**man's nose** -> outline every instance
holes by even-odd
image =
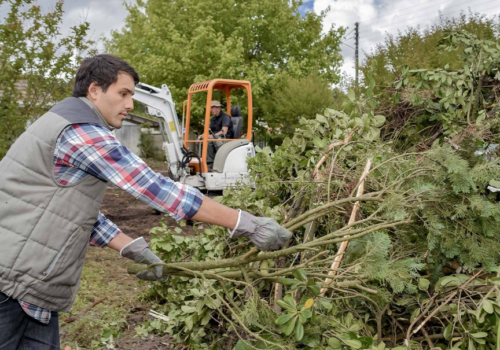
[[[130,96],[127,100],[125,105],[125,109],[128,111],[129,111],[133,110],[134,106],[132,97]]]

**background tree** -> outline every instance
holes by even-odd
[[[208,1],[198,0],[174,1],[152,0],[145,2],[139,0],[136,5],[128,6],[129,15],[126,20],[125,30],[113,33],[113,37],[107,44],[107,49],[130,62],[139,72],[143,81],[153,85],[168,84],[179,109],[186,97],[188,88],[192,83],[215,78],[248,79],[252,84],[254,107],[255,113],[266,121],[271,121],[275,114],[264,114],[262,107],[262,97],[271,94],[276,88],[275,79],[285,73],[294,78],[299,78],[312,74],[329,84],[338,82],[341,59],[339,45],[344,29],[331,28],[323,33],[324,13],[320,15],[311,12],[301,15],[299,9],[302,2],[297,0],[289,1],[273,0],[264,2],[256,0],[245,1],[237,0]],[[246,108],[243,96],[239,102],[244,113]],[[197,109],[201,114],[204,104],[199,103]]]
[[[445,52],[440,52],[439,42],[447,32],[465,30],[483,40],[491,40],[499,42],[500,24],[498,17],[489,18],[485,15],[470,12],[467,16],[464,12],[457,18],[447,18],[441,16],[439,22],[425,29],[418,27],[410,27],[396,35],[387,35],[383,43],[379,43],[371,53],[367,53],[366,58],[360,68],[366,77],[367,72],[372,69],[372,62],[376,61],[376,67],[373,71],[373,77],[381,87],[391,85],[402,66],[407,65],[410,69],[416,67],[430,69],[442,68],[448,64],[451,69],[462,68],[461,51]]]
[[[40,7],[33,4],[34,0],[11,0],[8,13],[0,25],[0,159],[4,156],[10,146],[25,129],[28,122],[34,120],[40,116],[52,105],[62,98],[70,95],[72,90],[72,79],[82,54],[91,48],[93,42],[85,39],[90,24],[84,23],[72,27],[69,36],[62,36],[60,29],[63,13],[63,1],[57,2],[52,12],[42,13]],[[8,1],[0,0],[0,6]]]
[[[262,109],[267,118],[269,127],[274,129],[269,133],[275,144],[280,144],[284,138],[292,136],[299,125],[299,118],[312,119],[326,107],[332,106],[334,99],[334,94],[329,84],[316,74],[303,77],[295,78],[286,73],[275,78],[271,86],[271,94],[262,98]]]
[[[485,60],[486,52],[476,51],[474,40],[490,41],[494,47],[499,42],[500,22],[498,18],[489,18],[478,13],[469,12],[468,14],[463,13],[457,18],[447,18],[441,17],[439,22],[424,30],[411,27],[395,36],[388,35],[383,43],[367,56],[361,68],[364,76],[364,86],[359,89],[361,94],[370,91],[376,95],[376,113],[387,116],[387,123],[382,131],[383,139],[396,138],[400,147],[405,148],[415,145],[425,148],[430,146],[439,137],[455,134],[458,125],[465,126],[476,118],[471,116],[478,111],[477,103],[471,103],[472,99],[467,94],[477,95],[481,73],[479,63]],[[449,108],[450,102],[446,103],[446,97],[449,93],[446,87],[454,89],[461,79],[456,79],[462,72],[474,76],[474,83],[461,90],[466,101],[451,100],[452,107],[464,112],[450,114]],[[459,42],[456,50],[443,49],[443,40],[452,32],[462,32],[463,30],[476,38]],[[429,78],[435,80],[427,83],[421,82],[408,90],[403,88],[414,80],[413,74],[419,74],[423,80]],[[431,89],[440,84],[437,78],[444,79],[441,89]],[[351,110],[354,105],[347,100],[347,110]],[[470,57],[470,49],[474,53],[475,57]],[[423,70],[418,73],[415,69]]]

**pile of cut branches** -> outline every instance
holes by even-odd
[[[488,183],[500,173],[500,163],[490,151],[498,140],[485,129],[497,126],[496,115],[482,111],[488,106],[479,104],[477,113],[454,114],[455,125],[434,140],[431,147],[414,146],[401,151],[401,142],[379,138],[386,118],[376,114],[376,97],[368,86],[363,97],[357,99],[351,91],[345,112],[327,110],[314,120],[303,120],[293,139],[285,139],[283,145],[274,151],[263,149],[249,163],[256,188],[245,187],[226,191],[219,200],[224,204],[262,216],[273,217],[294,234],[285,249],[273,252],[258,252],[244,239],[229,242],[226,230],[219,227],[206,228],[193,237],[178,236],[164,225],[152,229],[151,245],[164,261],[165,282],[151,285],[149,297],[158,299],[158,311],[168,316],[147,323],[136,330],[141,336],[153,331],[170,333],[189,348],[232,349],[382,349],[386,347],[420,349],[437,347],[454,349],[495,348],[499,346],[500,309],[498,283],[500,208],[495,201],[496,195],[487,190]],[[437,114],[436,95],[449,99],[450,93],[442,93],[442,78],[433,86],[426,74],[426,89],[435,89],[429,100],[416,102],[435,106],[431,113]],[[485,73],[500,59],[499,48],[494,52],[499,59],[494,62],[490,47],[479,58]],[[478,95],[466,92],[460,83],[463,108]],[[471,37],[454,34],[447,39],[450,47]],[[396,91],[418,82],[420,71],[397,87]],[[450,121],[451,108],[449,103],[440,116],[433,119]],[[480,50],[489,44],[478,41],[473,48]],[[477,88],[473,75],[469,75],[470,89]],[[133,265],[129,272],[134,273],[146,267]],[[461,107],[455,103],[453,114]],[[447,90],[452,86],[446,77]],[[464,80],[467,74],[458,74]]]

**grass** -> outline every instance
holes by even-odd
[[[88,251],[82,274],[81,285],[71,313],[60,313],[61,347],[69,346],[73,349],[89,349],[96,348],[96,342],[100,342],[101,338],[112,334],[116,335],[119,331],[134,333],[133,327],[128,326],[126,319],[130,312],[138,302],[138,297],[147,289],[146,285],[138,285],[136,277],[127,274],[126,266],[128,265],[128,260],[121,258],[117,252],[108,248],[97,248],[91,247]],[[76,314],[98,300],[105,297],[105,301],[97,305],[73,323],[66,323],[62,320]]]

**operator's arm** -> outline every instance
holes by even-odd
[[[216,135],[227,135],[229,128],[230,123],[232,123],[231,119],[228,115],[224,114],[223,116],[222,123],[222,127],[221,131],[217,132]]]
[[[221,130],[222,131],[220,131],[214,134],[217,136],[222,135],[226,135],[228,131],[228,126],[223,126]]]

